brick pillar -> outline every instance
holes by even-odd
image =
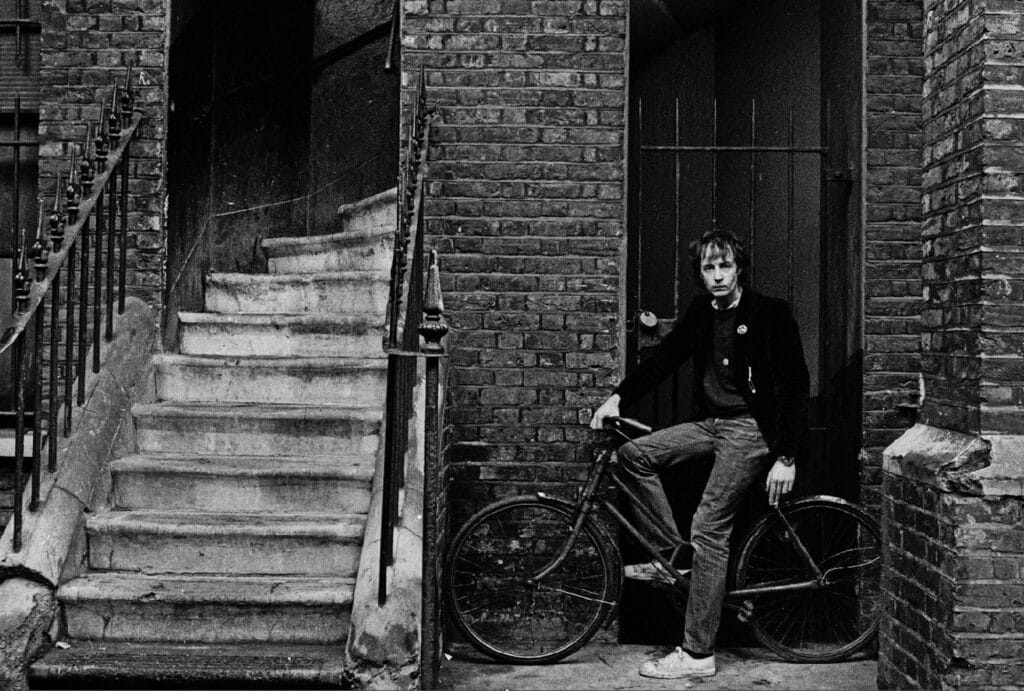
[[[70,142],[82,142],[87,124],[98,122],[102,105],[109,102],[114,79],[122,81],[129,60],[135,67],[136,105],[145,112],[145,121],[132,147],[132,179],[129,206],[128,292],[160,309],[165,239],[163,221],[165,189],[164,164],[167,99],[165,85],[167,29],[170,0],[42,0],[41,92],[39,138],[40,193],[52,201],[57,172],[67,173]]]
[[[922,421],[885,450],[883,518],[886,537],[885,590],[886,614],[881,632],[879,681],[882,688],[1024,687],[1024,435],[1019,434],[1024,420],[1024,214],[1024,171],[1020,52],[1024,23],[1019,2],[1012,0],[926,1],[924,114],[926,138],[923,165],[923,278],[925,306],[921,321],[924,386]]]
[[[590,456],[582,442],[588,437],[583,410],[602,400],[620,377],[619,312],[625,213],[626,0],[406,0],[403,30],[403,86],[407,102],[421,64],[425,67],[429,103],[436,107],[426,209],[429,243],[439,248],[447,315],[452,326],[451,357],[454,482],[456,502],[453,524],[470,506],[503,494],[562,488],[585,473]]]

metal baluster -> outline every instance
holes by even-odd
[[[47,434],[48,438],[48,472],[53,473],[57,467],[57,444],[56,437],[58,410],[58,360],[60,347],[59,328],[59,315],[60,271],[58,270],[53,276],[51,314],[49,377],[49,400]],[[52,248],[51,252],[59,252],[63,246],[64,231],[60,211],[62,184],[60,175],[58,173],[53,211],[49,219]]]
[[[24,387],[22,367],[22,358],[24,333],[19,334],[15,342],[13,352],[13,360],[16,414],[15,419],[15,467],[14,508],[13,523],[14,527],[13,548],[14,553],[20,551],[22,543],[23,507],[23,498],[22,493],[24,485],[23,471],[24,455]]]
[[[106,228],[106,215],[104,207],[106,184],[96,189],[94,240],[95,244],[93,288],[92,357],[92,373],[100,373],[101,343],[103,264],[103,241]],[[99,175],[106,171],[107,149],[107,138],[105,130],[107,122],[105,106],[96,129],[95,148],[96,171]]]
[[[78,339],[77,362],[78,381],[77,390],[77,405],[84,405],[85,399],[85,392],[86,346],[88,326],[89,252],[89,231],[90,219],[87,215],[82,220],[80,231],[81,270],[80,274]],[[89,144],[93,127],[89,125],[85,144],[80,165],[80,180],[83,202],[91,197],[94,176],[92,167],[89,157]]]
[[[33,411],[32,472],[30,510],[35,511],[38,507],[40,495],[42,424],[42,378],[43,338],[45,307],[45,300],[40,300],[34,315],[34,325],[32,363]],[[43,221],[44,211],[40,204],[36,237],[32,247],[32,255],[35,271],[35,281],[41,281],[45,278],[49,257],[49,250],[44,233]]]
[[[74,349],[75,339],[74,307],[75,289],[76,250],[73,242],[69,247],[67,256],[68,272],[68,281],[66,301],[66,328],[64,396],[65,413],[63,431],[66,438],[72,430],[72,394],[73,372],[75,357]],[[72,155],[69,173],[65,206],[66,212],[65,217],[68,227],[77,223],[79,205],[75,180],[77,150],[72,146]]]
[[[16,339],[13,356],[15,395],[15,506],[14,526],[15,538],[14,551],[21,549],[22,514],[24,481],[24,455],[25,413],[24,350],[25,332],[21,332]],[[31,280],[28,274],[25,258],[24,235],[23,230],[20,237],[21,255],[16,257],[17,269],[14,277],[15,293],[15,309],[17,314],[22,314],[27,310]]]
[[[128,205],[130,142],[125,140],[122,153],[120,181],[121,181],[120,198],[120,250],[119,273],[118,311],[123,314],[125,309],[128,230]],[[132,65],[129,63],[121,97],[122,139],[125,135],[130,122],[132,110],[132,98],[130,86]]]
[[[114,246],[116,241],[117,193],[118,168],[115,166],[110,169],[108,204],[109,208],[107,248],[105,268],[106,272],[106,317],[105,340],[109,343],[113,338],[114,268]],[[118,87],[115,83],[108,120],[108,139],[112,148],[120,139],[121,127],[120,118],[117,112],[118,102]]]
[[[14,98],[14,144],[12,148],[13,170],[12,223],[11,231],[13,235],[13,249],[12,256],[16,262],[20,254],[19,238],[20,220],[20,131],[21,97],[19,92]],[[12,305],[17,293],[12,282]]]

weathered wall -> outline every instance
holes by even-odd
[[[622,0],[410,0],[405,3],[402,83],[408,103],[420,65],[425,67],[429,102],[437,107],[426,214],[431,243],[439,247],[446,305],[453,327],[452,371],[454,494],[474,504],[500,495],[565,484],[580,475],[588,459],[584,411],[604,397],[619,377],[619,284],[622,267],[624,204],[624,137],[627,3]],[[468,504],[463,500],[451,515],[456,525]]]

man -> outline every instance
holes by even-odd
[[[683,644],[664,658],[644,663],[639,670],[642,676],[665,678],[715,675],[714,645],[721,617],[729,555],[728,544],[737,507],[746,491],[770,462],[766,488],[773,506],[792,489],[796,472],[794,460],[806,432],[808,375],[798,330],[786,302],[768,297],[742,285],[747,270],[745,249],[732,233],[713,229],[689,247],[697,280],[710,295],[697,296],[673,330],[594,413],[590,426],[600,430],[605,417],[619,415],[619,409],[641,397],[690,358],[694,359],[694,421],[658,430],[618,449],[620,477],[658,517],[660,526],[636,517],[657,546],[673,557],[683,541],[673,520],[671,509],[658,475],[659,471],[704,454],[714,454],[714,465],[692,523],[693,562]],[[625,567],[626,578],[672,581],[657,561]]]

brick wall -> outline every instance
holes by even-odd
[[[129,207],[128,291],[158,307],[161,295],[164,246],[163,214],[165,113],[165,54],[168,0],[43,0],[41,63],[40,146],[40,193],[52,200],[56,173],[68,171],[69,142],[82,142],[87,124],[98,122],[103,103],[109,103],[114,78],[122,80],[128,61],[135,65],[136,104],[145,112],[145,121],[132,148],[132,178]]]
[[[1020,49],[1024,18],[1016,0],[925,1],[925,48],[922,267],[925,308],[921,315],[923,388],[922,421],[886,450],[884,519],[888,545],[883,580],[889,596],[880,643],[879,683],[883,688],[1020,687],[1024,684],[1024,570],[1024,470],[1020,462],[1024,357],[1024,295],[1021,291],[1024,203],[1020,195],[1024,159],[1021,155]]]
[[[983,496],[959,486],[944,459],[903,458],[887,466],[884,485],[885,561],[883,580],[885,615],[880,633],[879,682],[880,688],[965,688],[986,687],[1021,688],[1024,677],[1024,630],[1020,605],[1024,598],[1024,500],[1019,496]],[[961,457],[985,453],[985,447],[964,436]]]
[[[623,244],[626,1],[622,0],[406,0],[403,34],[403,85],[408,100],[420,65],[425,66],[429,101],[436,107],[426,213],[428,230],[440,251],[446,305],[453,329],[452,371],[454,494],[477,504],[499,495],[560,486],[580,476],[588,459],[584,409],[599,403],[619,378],[619,307]]]
[[[922,133],[921,112],[922,74],[922,0],[868,0],[866,7],[866,41],[865,101],[867,136],[866,145],[864,247],[864,429],[861,477],[866,504],[878,503],[882,450],[912,423],[919,389],[921,286],[920,198]]]

